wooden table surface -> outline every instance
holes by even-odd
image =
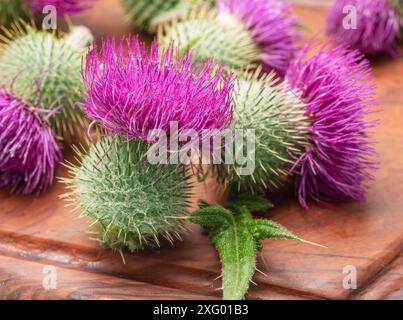
[[[264,249],[258,257],[258,266],[266,275],[256,274],[247,298],[254,299],[403,299],[403,77],[403,55],[394,60],[377,59],[373,64],[382,110],[377,116],[382,121],[375,134],[381,165],[365,203],[340,204],[325,208],[312,205],[309,210],[303,210],[291,196],[276,197],[276,208],[263,215],[283,224],[303,238],[327,246],[322,248],[289,241],[264,241]],[[56,184],[48,192],[40,197],[22,196],[10,196],[5,189],[0,191],[0,299],[221,299],[220,280],[214,280],[220,274],[220,265],[216,252],[199,227],[194,226],[174,248],[165,243],[158,249],[148,250],[134,254],[125,253],[126,265],[119,254],[100,248],[87,229],[90,219],[78,219],[58,196],[64,192],[64,186]],[[97,36],[108,34],[123,35],[131,30],[122,21],[121,10],[114,0],[101,0],[91,12],[75,17],[74,21],[84,23],[91,27]],[[317,34],[322,38],[325,10],[298,6],[295,10],[306,26],[305,37]],[[358,280],[356,290],[343,288],[343,268],[350,265],[356,268]],[[55,290],[45,290],[42,285],[47,266],[54,266],[57,273],[57,285]],[[63,176],[67,173],[60,167],[56,175]]]

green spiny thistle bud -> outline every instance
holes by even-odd
[[[288,5],[279,0],[256,0],[252,1],[238,0],[217,0],[215,9],[208,9],[206,5],[201,9],[194,7],[190,10],[187,17],[179,22],[173,20],[159,29],[159,42],[165,45],[173,41],[183,50],[189,49],[202,60],[207,59],[214,59],[219,63],[227,66],[232,69],[236,68],[241,70],[254,64],[261,65],[265,72],[276,71],[280,76],[284,75],[298,48],[296,44],[300,35],[297,25],[297,18],[292,14]]]
[[[161,25],[172,20],[183,18],[187,15],[189,9],[200,4],[206,4],[213,7],[213,0],[122,0],[123,5],[127,13],[128,20],[137,27],[148,31],[152,33],[155,32],[159,25]]]
[[[241,174],[241,168],[239,164],[215,166],[219,177],[232,183],[235,188],[253,193],[278,188],[290,174],[290,170],[295,162],[295,158],[301,156],[306,140],[305,136],[308,122],[304,114],[305,110],[304,106],[297,97],[288,87],[286,83],[276,84],[273,74],[259,78],[260,69],[256,72],[239,78],[235,86],[233,100],[234,111],[233,130],[242,130],[244,145],[243,155],[248,151],[246,147],[248,136],[247,130],[254,130],[255,140],[254,162],[255,166],[253,174],[247,175]]]
[[[0,25],[2,26],[7,25],[16,20],[26,15],[26,9],[23,5],[21,0],[1,0],[0,3]]]
[[[241,69],[251,65],[259,59],[259,49],[251,34],[244,25],[230,15],[222,14],[218,16],[213,12],[202,12],[196,14],[192,12],[188,20],[179,22],[175,21],[165,25],[160,31],[158,37],[158,42],[164,46],[167,46],[173,42],[179,46],[182,51],[190,49],[197,55],[198,60],[202,61],[214,58],[216,62],[233,69]]]
[[[100,236],[102,243],[116,250],[120,250],[126,247],[132,251],[143,248],[147,245],[159,244],[159,238],[163,237],[171,241],[173,240],[172,234],[180,239],[179,231],[184,228],[181,219],[186,213],[188,208],[189,190],[188,176],[184,167],[180,165],[151,165],[147,160],[147,151],[150,145],[140,140],[133,140],[125,143],[121,137],[113,138],[103,138],[97,143],[91,147],[87,155],[78,154],[82,157],[81,166],[77,167],[69,164],[72,177],[61,181],[70,185],[72,190],[70,194],[65,195],[69,200],[77,202],[83,210],[83,214],[93,217],[100,227]]]
[[[84,27],[73,27],[70,34],[60,38],[51,33],[37,30],[29,25],[14,25],[0,41],[0,82],[4,85],[12,85],[15,93],[19,98],[34,106],[42,109],[51,110],[61,107],[61,111],[51,118],[52,127],[58,135],[67,138],[71,137],[76,131],[81,131],[84,121],[80,109],[74,105],[81,100],[81,95],[84,87],[81,75],[81,57],[85,47],[92,39],[90,31]]]

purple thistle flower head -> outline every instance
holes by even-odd
[[[62,156],[60,148],[54,138],[50,128],[41,118],[38,114],[22,101],[15,97],[12,93],[0,88],[0,187],[10,187],[12,192],[23,194],[30,194],[36,192],[43,192],[53,183],[55,164],[62,161]]]
[[[57,10],[57,14],[60,15],[80,12],[89,8],[90,3],[95,0],[27,0],[32,10],[35,12],[41,13],[44,7],[48,5],[53,5]]]
[[[231,96],[233,85],[233,75],[225,75],[223,69],[212,62],[198,63],[193,60],[188,52],[181,55],[172,45],[167,49],[160,49],[154,41],[149,48],[136,37],[125,37],[117,45],[114,39],[103,39],[100,53],[95,42],[92,49],[88,52],[83,70],[83,77],[87,87],[87,97],[85,103],[85,111],[89,118],[100,123],[101,127],[109,131],[111,135],[121,134],[129,140],[136,137],[148,141],[148,134],[155,130],[169,131],[171,122],[176,122],[178,126],[178,133],[190,129],[194,130],[199,134],[205,129],[223,129],[228,127],[232,120]]]
[[[294,166],[293,171],[296,175],[296,188],[301,205],[307,208],[307,199],[311,198],[319,202],[337,200],[359,200],[363,198],[367,187],[366,182],[372,179],[371,171],[376,167],[376,154],[369,139],[368,129],[376,125],[377,121],[370,121],[365,118],[377,103],[369,63],[358,51],[352,51],[343,46],[331,49],[322,46],[308,58],[306,56],[311,49],[310,45],[307,45],[292,64],[286,74],[286,78],[292,87],[301,91],[302,97],[307,106],[307,114],[311,119],[311,126],[308,132],[308,143],[304,153],[298,160]]]
[[[391,4],[390,0],[336,0],[328,13],[326,25],[326,31],[337,43],[349,45],[353,49],[357,49],[366,54],[386,53],[392,55],[396,55],[396,46],[400,28],[403,24],[403,19]]]
[[[296,26],[297,22],[297,18],[290,11],[290,6],[279,0],[216,0],[218,13],[229,13],[244,23],[249,30],[261,49],[261,61],[266,70],[275,70],[279,75],[283,76],[295,54],[298,49],[296,43],[299,39],[300,33]]]

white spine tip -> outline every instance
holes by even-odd
[[[323,248],[329,248],[326,246],[322,245],[309,241],[303,239],[299,239],[301,242],[315,246]]]
[[[84,26],[75,26],[71,28],[70,32],[65,38],[66,42],[70,44],[71,46],[80,51],[85,51],[88,46],[94,41],[94,37],[89,28],[88,28]]]

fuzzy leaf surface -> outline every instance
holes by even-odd
[[[285,228],[277,223],[268,220],[260,219],[254,219],[246,206],[233,206],[235,213],[223,207],[216,205],[212,205],[189,214],[189,220],[205,227],[209,230],[210,240],[217,250],[219,254],[222,266],[222,275],[224,298],[226,300],[239,300],[243,298],[249,287],[249,283],[256,269],[256,254],[260,246],[259,240],[266,238],[281,238],[297,240],[299,239]]]

